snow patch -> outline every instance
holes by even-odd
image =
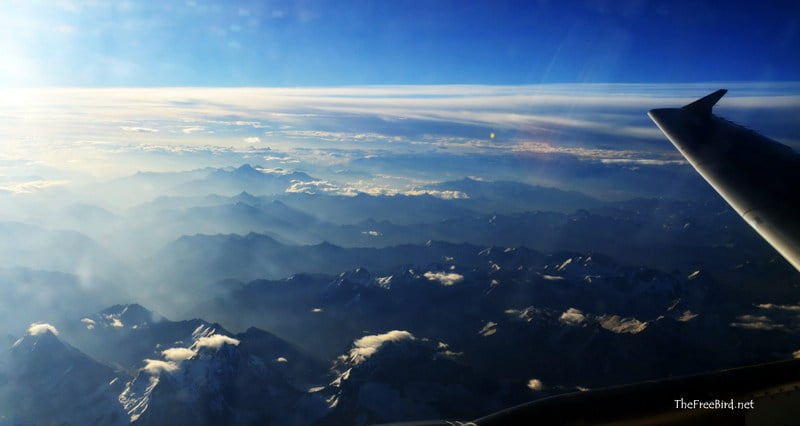
[[[388,276],[384,277],[380,277],[376,278],[376,282],[380,287],[388,289],[390,286],[393,276]]]
[[[497,329],[496,327],[497,325],[498,324],[492,321],[488,321],[484,326],[479,332],[482,336],[487,337],[492,335],[496,333]]]

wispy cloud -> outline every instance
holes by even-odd
[[[166,360],[175,362],[179,362],[184,361],[193,357],[197,353],[189,348],[177,347],[176,348],[172,348],[162,351],[162,355]]]
[[[157,133],[159,129],[150,128],[146,127],[128,126],[120,126],[121,130],[128,132],[139,133]]]
[[[414,335],[407,331],[401,330],[393,330],[383,334],[365,336],[353,342],[353,347],[349,353],[348,361],[354,364],[360,364],[376,353],[379,348],[384,344],[388,342],[393,342],[405,340],[415,340]]]
[[[757,305],[758,308],[766,310],[788,311],[791,312],[800,312],[800,305],[790,305],[774,304],[768,303],[766,304],[761,304]]]
[[[50,188],[66,185],[70,183],[70,181],[64,180],[54,180],[38,179],[36,180],[18,182],[10,182],[0,183],[0,191],[6,191],[15,194],[27,194]]]
[[[717,83],[665,84],[486,86],[475,85],[278,88],[0,89],[0,95],[6,100],[0,108],[0,132],[7,146],[4,155],[52,162],[70,158],[74,167],[99,163],[89,152],[120,156],[144,146],[160,146],[166,152],[185,152],[202,146],[237,150],[264,144],[296,159],[299,148],[306,150],[302,161],[326,163],[351,161],[350,151],[357,157],[376,154],[431,152],[495,154],[533,153],[539,155],[570,156],[611,165],[661,166],[679,164],[683,162],[644,113],[650,108],[682,105],[721,85]],[[794,118],[800,110],[800,84],[726,83],[731,92],[718,106],[720,113],[769,135],[784,140],[798,133],[800,126]],[[77,141],[103,142],[80,148]],[[267,129],[254,136],[253,129]]]
[[[181,130],[182,133],[187,134],[191,134],[205,131],[207,127],[203,126],[189,126],[187,127],[183,127]]]
[[[773,320],[763,315],[742,315],[737,317],[735,321],[730,323],[730,327],[741,328],[751,330],[760,330],[764,331],[779,330],[784,330],[785,326],[782,324],[773,322]]]

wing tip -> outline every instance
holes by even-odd
[[[712,109],[727,92],[727,89],[720,89],[695,101],[682,107],[685,110],[700,114],[711,115]]]

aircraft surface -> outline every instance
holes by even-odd
[[[727,91],[721,89],[681,108],[655,109],[647,113],[673,144],[705,180],[768,242],[797,269],[800,270],[800,192],[797,187],[800,182],[800,155],[789,147],[759,134],[749,129],[712,114],[712,108]]]

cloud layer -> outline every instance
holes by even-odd
[[[682,159],[674,152],[644,113],[650,108],[682,105],[720,85],[716,84],[675,84],[484,86],[454,85],[430,86],[384,86],[312,88],[153,88],[131,89],[2,89],[0,95],[6,100],[0,107],[0,132],[5,142],[4,159],[38,159],[60,167],[83,169],[100,167],[94,160],[156,150],[174,155],[187,152],[233,150],[245,156],[250,151],[272,147],[270,158],[288,160],[319,149],[316,154],[303,156],[303,161],[322,161],[331,158],[328,154],[354,152],[356,157],[418,152],[479,153],[483,154],[516,153],[571,156],[604,163],[655,165],[682,163]],[[737,83],[725,85],[732,91],[719,105],[720,113],[790,143],[800,129],[794,118],[800,110],[800,84]],[[103,173],[114,173],[106,166]]]

